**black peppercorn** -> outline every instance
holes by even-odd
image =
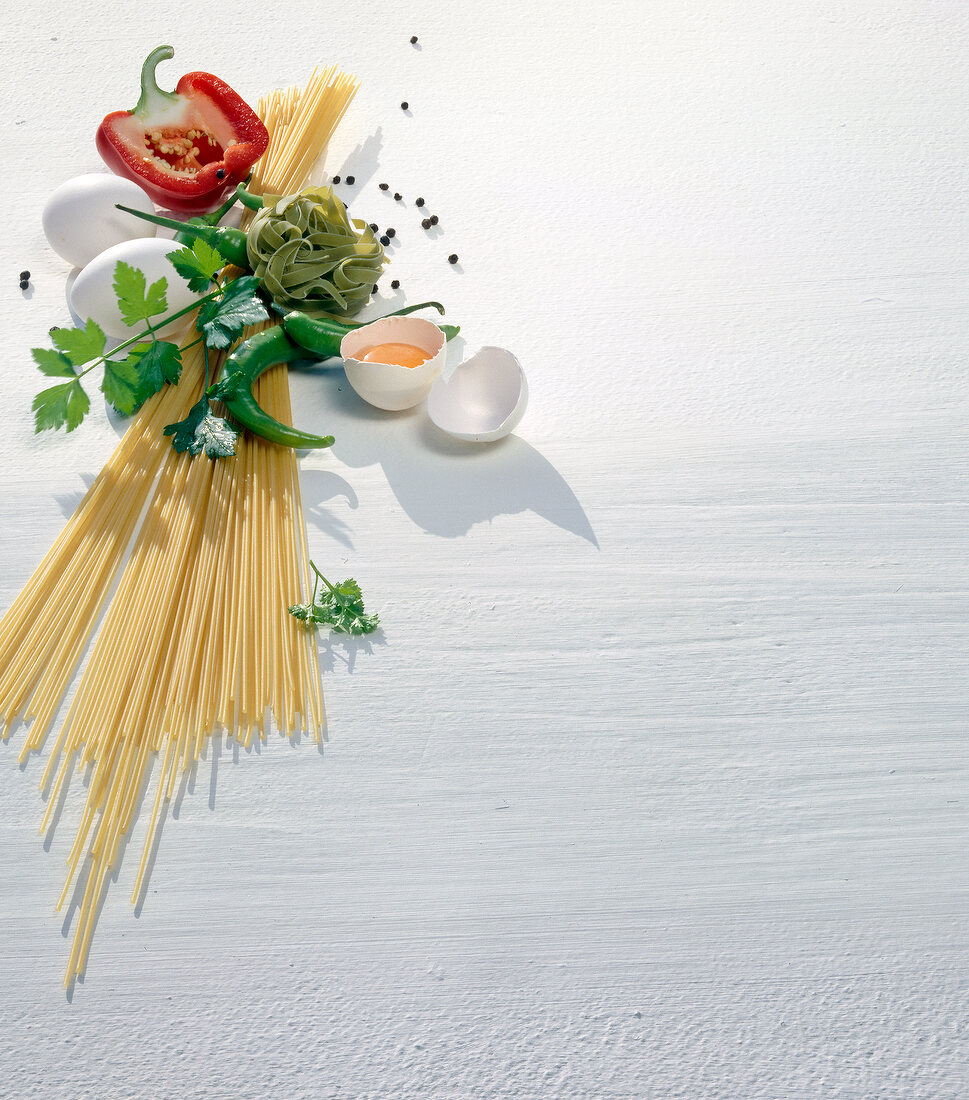
[[[391,288],[395,290],[399,288],[400,284],[399,280],[394,279],[391,283]]]
[[[407,101],[403,101],[401,104],[401,109],[405,111],[407,111],[409,107],[409,103]]]
[[[411,44],[416,44],[418,41],[418,36],[414,35],[415,36],[411,36],[410,41]]]
[[[375,233],[379,232],[378,231],[378,225],[375,223],[370,223],[370,229]]]
[[[422,207],[425,205],[425,201],[423,197],[418,197],[415,201],[415,205],[418,207]]]
[[[346,183],[349,185],[353,185],[355,182],[355,177],[351,175],[346,177]]]
[[[438,215],[431,215],[429,220],[430,220],[431,225],[437,225],[439,220]]]
[[[372,287],[372,293],[377,293],[378,289],[378,287],[375,283]]]
[[[29,279],[20,279],[19,283],[20,289],[27,289],[29,286]]]
[[[378,188],[384,191],[388,190],[389,186],[387,183],[380,183]]]
[[[422,220],[421,225],[425,230],[430,228],[431,224],[430,219],[426,218]]]
[[[395,200],[400,201],[402,197],[400,193],[395,192],[394,196]]]
[[[333,177],[333,182],[334,184],[338,184],[341,182],[341,178],[338,174]]]
[[[390,241],[389,237],[385,234],[379,238],[381,244],[385,246],[389,245]]]
[[[448,256],[448,261],[451,265],[458,263],[458,258],[457,254],[452,254]]]
[[[396,230],[393,228],[387,228],[386,233],[387,237],[392,238],[396,237]]]
[[[216,178],[220,180],[224,179],[226,173],[224,169],[220,168],[216,170]]]
[[[29,270],[25,270],[20,272],[19,278],[22,280],[29,280],[31,274]]]

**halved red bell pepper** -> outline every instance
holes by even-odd
[[[242,98],[222,80],[205,72],[190,72],[180,79],[173,93],[160,90],[154,72],[159,63],[174,56],[172,46],[159,46],[147,57],[141,72],[141,96],[133,111],[115,111],[104,118],[97,131],[97,148],[103,160],[116,173],[137,182],[158,205],[186,213],[199,213],[212,209],[250,173],[251,166],[268,148],[269,136],[264,124]]]

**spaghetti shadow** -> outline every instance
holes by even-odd
[[[352,201],[351,195],[375,177],[378,166],[380,153],[383,145],[382,128],[378,127],[375,131],[346,156],[337,173],[341,176],[341,183],[337,186],[341,199],[350,205]],[[347,176],[353,176],[354,184],[346,184]]]
[[[99,886],[97,893],[91,903],[90,929],[86,936],[87,945],[93,942],[111,885],[117,882],[131,838],[131,831],[119,835],[117,854]],[[62,925],[62,935],[66,940],[71,934],[71,925],[79,914],[83,917],[82,907],[95,867],[93,856],[89,852],[80,871],[75,879],[74,886]],[[139,783],[133,814],[135,820],[139,819],[153,768],[149,765],[144,768]],[[80,973],[72,976],[67,987],[67,998],[69,1002],[73,1000],[76,984],[84,982],[88,961],[86,957]],[[85,779],[90,779],[89,772]]]
[[[83,491],[78,490],[54,496],[56,501],[66,519],[70,519],[74,514],[95,481],[95,475],[87,474],[78,474],[85,487]]]

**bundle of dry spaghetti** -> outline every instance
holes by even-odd
[[[20,759],[40,750],[80,664],[90,651],[41,781],[48,803],[42,831],[52,826],[76,769],[86,774],[86,800],[58,909],[73,894],[77,922],[64,984],[83,975],[96,917],[158,757],[156,789],[144,852],[131,898],[140,897],[162,810],[200,760],[210,735],[221,731],[247,746],[266,736],[269,715],[284,737],[307,731],[318,741],[324,734],[324,716],[314,638],[286,610],[309,590],[308,562],[295,453],[247,433],[238,438],[236,457],[217,461],[176,453],[162,429],[186,415],[203,386],[204,362],[198,346],[184,353],[181,381],[146,403],[59,537],[0,623],[0,715],[5,740],[18,718],[31,723]],[[249,186],[256,193],[290,194],[303,187],[356,90],[355,79],[330,68],[314,71],[305,88],[273,92],[257,105],[272,140]],[[286,368],[274,368],[257,381],[256,397],[269,413],[292,422]]]

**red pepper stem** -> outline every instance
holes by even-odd
[[[141,118],[143,118],[180,99],[177,94],[161,90],[156,82],[155,70],[161,61],[173,58],[174,50],[170,45],[156,47],[148,56],[143,65],[141,75],[141,94],[138,102],[131,113]]]

